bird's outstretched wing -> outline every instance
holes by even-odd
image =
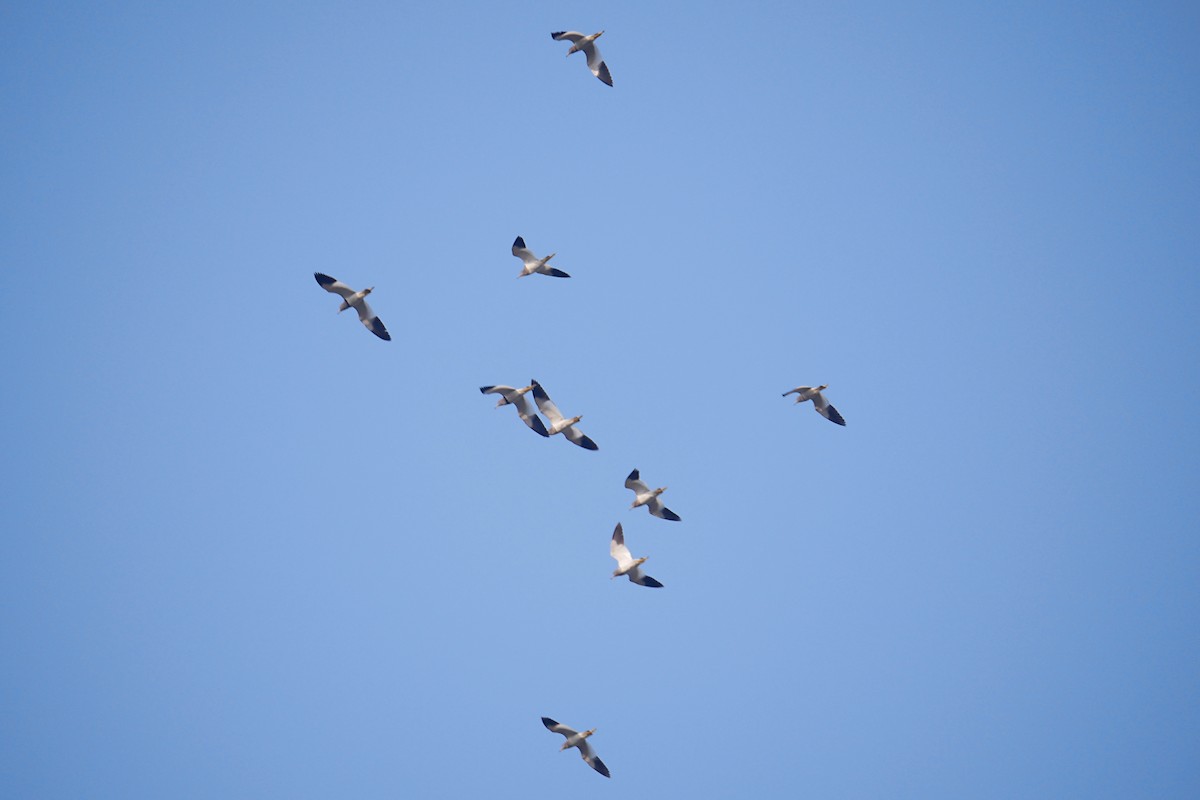
[[[601,56],[597,46],[593,42],[585,45],[583,49],[587,57],[587,64],[592,73],[602,82],[611,87],[613,83],[611,75],[606,65]]]
[[[541,721],[546,728],[551,731],[563,735],[568,738],[577,735],[577,731],[550,718],[546,717],[541,717]]]
[[[564,418],[560,411],[537,381],[532,380],[534,398],[540,411],[553,423],[561,422]]]
[[[659,497],[654,497],[646,504],[651,514],[656,517],[672,521],[681,521],[681,518],[662,503]]]
[[[577,429],[576,425],[563,430],[563,435],[571,442],[585,449],[593,451],[598,450],[598,446],[594,441]]]
[[[627,477],[624,486],[638,494],[649,492],[649,488],[645,483],[640,480],[640,473],[638,469],[634,469]]]
[[[813,399],[814,406],[818,413],[827,419],[841,426],[845,426],[846,422],[837,409],[826,401],[822,394],[818,392]]]
[[[556,32],[550,33],[553,39],[561,41],[569,41],[574,44],[586,36],[580,32],[570,31],[565,32]]]
[[[524,264],[529,265],[537,263],[538,259],[526,245],[522,236],[517,236],[513,244],[512,249],[513,255],[521,259]]]
[[[327,291],[341,296],[346,299],[355,294],[355,290],[334,278],[325,274],[317,272],[314,276],[319,285]]]
[[[610,555],[618,562],[618,566],[623,568],[633,560],[631,552],[625,544],[624,539],[622,526],[619,522],[614,531],[610,545]]]

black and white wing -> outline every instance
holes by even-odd
[[[512,249],[513,255],[521,259],[524,264],[528,266],[536,263],[540,260],[527,248],[523,237],[517,236],[513,244]]]
[[[552,424],[563,421],[564,417],[538,382],[535,380],[531,381],[534,397],[539,410],[550,420]]]
[[[836,408],[827,402],[821,393],[817,392],[813,399],[814,406],[818,413],[827,419],[841,426],[845,426],[846,422]]]
[[[546,717],[541,717],[541,721],[546,728],[551,731],[563,735],[567,738],[577,735],[577,731],[550,718]]]
[[[390,341],[391,337],[381,320],[376,316],[368,303],[364,300],[357,301],[353,306],[358,314],[360,320],[364,326],[378,337],[386,341]]]
[[[610,545],[610,555],[617,561],[619,569],[627,566],[633,559],[631,552],[625,544],[622,525],[618,523],[614,531]]]
[[[681,521],[681,518],[662,503],[659,497],[655,496],[646,504],[651,514],[656,517],[672,521]]]
[[[800,395],[797,402],[807,398],[807,394],[813,388],[806,386],[800,386],[782,394],[785,397],[791,394],[796,394]]]
[[[585,449],[593,451],[598,450],[598,446],[594,441],[577,429],[577,426],[570,426],[563,431],[563,435],[571,442]]]
[[[580,32],[570,31],[564,32],[555,32],[551,33],[552,38],[559,41],[568,41],[573,44],[584,38],[586,36]]]
[[[625,487],[632,490],[637,494],[642,494],[650,491],[648,486],[640,480],[640,473],[638,469],[634,469],[627,477],[625,483]]]
[[[609,770],[599,757],[595,755],[585,738],[578,746],[581,756],[586,763],[599,773],[606,777],[611,777]]]
[[[585,45],[583,49],[586,55],[588,67],[595,76],[604,83],[609,86],[613,86],[611,75],[594,41]]]
[[[330,276],[318,272],[313,274],[319,285],[327,291],[339,295],[345,299],[350,297],[356,293],[352,288]]]
[[[632,570],[627,574],[631,582],[649,588],[663,588],[663,584],[642,572],[640,565]]]

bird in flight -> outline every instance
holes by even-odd
[[[512,254],[522,260],[524,266],[517,278],[536,273],[562,278],[569,278],[570,274],[549,266],[548,262],[557,254],[553,253],[543,258],[539,259],[532,251],[527,248],[523,237],[518,236],[512,246]]]
[[[605,777],[611,777],[608,768],[594,753],[586,740],[595,733],[595,728],[580,733],[569,727],[561,724],[550,718],[542,717],[542,722],[548,730],[563,735],[567,738],[559,750],[565,750],[571,747],[575,747],[579,749],[582,759],[591,767]]]
[[[582,419],[582,415],[571,418],[565,418],[542,387],[535,379],[531,383],[535,400],[540,412],[545,415],[550,424],[548,431],[550,437],[560,432],[571,442],[585,449],[592,450],[598,450],[598,446],[591,439],[576,428],[576,424]]]
[[[828,389],[828,384],[817,387],[800,386],[782,394],[785,397],[793,393],[797,394],[796,404],[811,400],[816,411],[822,416],[838,425],[845,426],[846,422],[836,408],[827,402],[822,394],[823,390]]]
[[[648,486],[640,480],[640,474],[638,469],[634,469],[625,480],[625,487],[635,492],[635,499],[630,508],[632,509],[645,505],[653,516],[672,521],[681,521],[680,517],[662,504],[659,495],[666,491],[667,487],[650,490]]]
[[[651,588],[662,588],[663,584],[641,571],[640,565],[646,561],[646,557],[634,559],[624,541],[622,525],[618,523],[614,531],[610,544],[610,554],[617,562],[618,566],[611,577],[615,578],[625,574],[632,583]]]
[[[314,274],[316,280],[326,291],[339,295],[343,298],[343,302],[339,308],[338,313],[349,308],[354,308],[364,326],[378,337],[386,341],[390,341],[391,337],[381,320],[377,317],[365,299],[367,295],[374,291],[374,286],[357,292],[339,281],[320,272]]]
[[[528,400],[524,395],[531,390],[533,386],[528,386],[518,389],[508,386],[494,385],[479,387],[482,394],[499,394],[502,398],[496,403],[497,408],[507,404],[514,405],[521,420],[534,431],[544,437],[550,436],[541,419],[533,412]]]
[[[601,31],[587,36],[579,32],[571,31],[551,33],[552,38],[559,41],[571,41],[572,45],[567,54],[568,57],[575,52],[581,51],[585,53],[589,69],[599,80],[611,87],[613,83],[611,75],[594,42],[605,32]]]

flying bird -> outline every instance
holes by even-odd
[[[318,272],[314,274],[316,281],[327,291],[341,296],[344,300],[339,308],[338,313],[349,308],[354,308],[364,326],[378,337],[386,341],[390,341],[391,337],[381,320],[377,317],[365,299],[367,295],[374,291],[374,286],[357,292],[339,281],[329,276]]]
[[[541,386],[535,379],[531,383],[535,400],[539,409],[551,424],[548,430],[550,437],[560,432],[571,442],[585,449],[592,450],[598,450],[598,445],[574,426],[582,419],[582,415],[568,419],[564,417]]]
[[[633,509],[643,505],[647,506],[651,515],[671,521],[681,521],[680,517],[662,504],[659,495],[666,491],[667,487],[650,490],[648,486],[640,480],[640,474],[638,469],[634,469],[625,480],[625,487],[634,491],[636,496],[634,501],[630,508]]]
[[[646,561],[646,557],[634,559],[624,541],[622,525],[618,523],[614,531],[610,545],[610,554],[617,562],[618,566],[611,577],[615,578],[622,575],[626,575],[630,581],[636,584],[652,588],[662,588],[663,584],[642,572],[640,565]]]
[[[588,35],[573,31],[551,33],[552,38],[559,41],[569,41],[573,43],[567,54],[568,57],[575,52],[581,51],[586,54],[587,64],[592,73],[601,81],[611,87],[613,83],[610,73],[594,42],[605,32],[603,31]]]
[[[569,274],[548,265],[548,263],[557,253],[553,253],[540,259],[527,248],[523,237],[518,236],[513,243],[512,250],[513,255],[521,259],[524,265],[517,277],[523,277],[535,273],[539,273],[561,278],[570,278]]]
[[[496,385],[479,387],[482,394],[499,394],[502,398],[496,403],[496,408],[509,404],[514,405],[521,420],[529,427],[544,438],[550,436],[542,421],[533,411],[528,400],[524,395],[531,390],[533,386],[528,386],[518,389],[509,386]]]
[[[828,384],[817,387],[800,386],[782,394],[784,397],[793,393],[797,394],[796,403],[800,403],[811,400],[816,411],[825,418],[841,426],[845,426],[846,422],[836,408],[828,403],[822,394],[823,390],[828,389]]]
[[[601,759],[594,754],[586,740],[595,733],[595,728],[580,733],[569,727],[561,724],[550,718],[542,717],[542,722],[548,730],[563,735],[566,739],[559,751],[574,747],[578,748],[582,759],[591,767],[605,777],[611,777],[608,769]]]

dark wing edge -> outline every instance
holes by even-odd
[[[570,278],[571,276],[567,273],[562,271],[555,268],[551,268],[548,274],[553,277],[564,278]]]
[[[671,521],[681,521],[681,518],[674,512],[664,506],[662,509],[662,513],[661,518]]]
[[[318,284],[325,288],[337,282],[333,277],[315,271],[314,276]]]
[[[600,81],[611,87],[613,86],[612,78],[605,62],[601,60],[599,67],[599,73],[597,76]]]
[[[368,321],[367,326],[376,336],[386,341],[391,341],[391,337],[384,325],[378,317],[375,317]]]
[[[580,440],[573,442],[582,448],[593,451],[598,451],[598,446],[591,438],[586,435],[581,434]]]
[[[644,576],[642,581],[638,582],[640,585],[651,588],[663,588],[663,584],[653,578],[648,576]]]
[[[602,760],[599,757],[593,756],[590,766],[606,778],[611,778],[609,770]]]
[[[827,418],[838,425],[845,426],[846,424],[845,420],[833,405],[827,404],[826,408],[827,414]]]
[[[542,421],[537,415],[532,415],[529,419],[528,426],[537,433],[543,437],[548,438],[549,434]]]
[[[560,723],[550,718],[542,716],[541,719],[542,722],[545,727],[553,732],[555,727],[557,727]]]

